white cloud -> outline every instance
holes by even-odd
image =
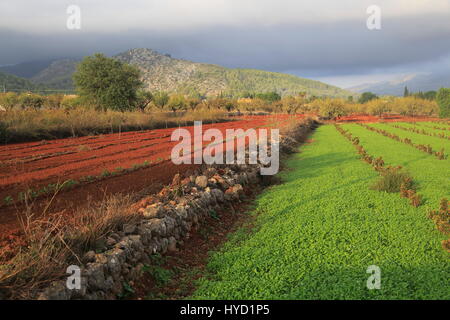
[[[344,20],[360,20],[364,23],[367,17],[366,8],[370,5],[375,4],[381,6],[383,18],[401,17],[428,14],[450,14],[450,1],[444,0],[319,0],[312,1],[284,0],[130,0],[126,1],[112,0],[42,0],[38,1],[22,0],[3,0],[0,4],[0,27],[33,33],[38,32],[65,32],[66,8],[72,4],[80,6],[82,11],[82,24],[83,32],[111,32],[137,29],[141,30],[158,31],[180,30],[206,28],[216,26],[267,26],[285,24],[298,25],[316,23],[331,23]]]

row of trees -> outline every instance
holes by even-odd
[[[309,97],[304,93],[282,98],[277,92],[257,93],[245,93],[241,99],[225,98],[222,94],[215,98],[205,99],[199,96],[187,96],[180,94],[171,94],[164,92],[157,92],[153,93],[143,90],[139,69],[114,59],[108,58],[100,53],[93,56],[87,57],[79,64],[74,77],[74,82],[77,88],[78,96],[51,95],[45,96],[29,93],[19,94],[9,93],[0,95],[0,104],[6,108],[18,107],[23,108],[71,108],[81,106],[104,110],[110,109],[118,111],[138,110],[145,111],[191,111],[198,109],[251,112],[259,111],[289,113],[315,113],[327,118],[333,118],[352,113],[363,113],[377,115],[381,115],[385,113],[395,113],[413,116],[418,115],[435,115],[439,114],[444,117],[450,116],[450,89],[441,89],[436,94],[430,93],[405,94],[404,98],[388,97],[380,97],[370,92],[363,93],[355,103],[352,99],[337,99]],[[436,95],[436,101],[429,98]]]
[[[420,91],[415,93],[414,92],[410,92],[406,85],[405,87],[403,96],[406,97],[412,96],[415,97],[428,100],[435,100],[438,92],[433,90],[424,92]]]
[[[371,92],[364,92],[360,97],[358,101],[361,104],[366,104],[366,106],[358,109],[370,114],[374,114],[379,115],[383,113],[395,112],[396,113],[410,115],[414,116],[418,114],[429,115],[438,115],[442,117],[450,117],[450,89],[442,88],[437,91],[430,91],[424,92],[420,91],[415,93],[410,92],[406,86],[405,89],[403,98],[385,97],[379,97],[375,94]]]
[[[180,94],[169,94],[165,92],[159,92],[151,93],[147,91],[137,91],[133,109],[145,112],[180,112],[200,110],[217,110],[229,112],[260,112],[293,114],[298,113],[314,113],[326,118],[333,118],[354,113],[361,113],[380,116],[389,113],[406,115],[410,116],[423,115],[431,116],[439,114],[443,117],[450,117],[450,89],[441,89],[437,96],[437,102],[412,96],[406,97],[391,97],[375,98],[363,103],[355,102],[344,99],[321,98],[309,97],[303,94],[281,98],[272,101],[272,99],[251,98],[231,99],[218,97],[206,99],[185,96]],[[44,96],[27,93],[20,94],[12,93],[0,94],[0,104],[7,109],[17,108],[22,109],[58,109],[62,108],[67,109],[89,107],[104,110],[110,108],[89,104],[84,97],[57,95],[58,94]],[[128,110],[119,108],[120,111]]]
[[[405,88],[403,97],[413,97],[431,101],[436,100],[437,92],[438,91],[431,91],[423,92],[421,91],[414,93],[409,92],[408,88],[406,86]],[[363,93],[362,93],[358,101],[360,103],[366,103],[372,100],[380,98],[377,95],[371,92],[365,92]]]
[[[334,118],[346,115],[357,113],[379,116],[386,114],[399,114],[407,116],[416,116],[421,115],[428,116],[437,115],[439,112],[439,108],[436,102],[411,96],[409,97],[387,97],[370,99],[370,100],[364,103],[355,103],[342,99],[334,99],[316,100],[311,103],[314,106],[310,109],[317,110],[322,117],[329,118]]]

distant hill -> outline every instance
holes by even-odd
[[[9,66],[0,66],[0,72],[8,73],[9,74],[24,78],[31,78],[43,70],[49,67],[50,65],[55,59],[51,60],[31,61]]]
[[[22,78],[9,74],[1,72],[0,73],[0,92],[3,92],[4,88],[7,91],[18,91],[18,92],[30,90],[31,91],[40,90],[38,89],[43,89],[43,86],[36,84],[31,81],[27,79]]]
[[[410,92],[437,90],[442,87],[450,87],[450,70],[443,70],[439,72],[411,74],[390,81],[386,81],[361,85],[349,88],[347,89],[359,93],[369,91],[381,95],[403,96],[405,86],[407,86]]]
[[[32,61],[10,66],[4,66],[0,67],[0,72],[3,76],[4,80],[0,84],[2,87],[4,82],[7,82],[6,88],[12,90],[28,90],[49,89],[73,89],[72,75],[75,70],[76,65],[79,61],[71,59],[63,59],[59,60]]]
[[[303,92],[318,96],[333,96],[348,97],[352,93],[330,85],[317,81],[301,78],[296,76],[279,73],[248,69],[232,69],[210,64],[192,62],[187,60],[175,59],[168,55],[164,55],[150,49],[133,49],[115,56],[120,60],[138,67],[143,72],[143,79],[150,91],[162,91],[190,93],[195,92],[205,95],[216,95],[221,93],[234,95],[243,92],[264,92],[275,91],[283,95],[297,94]]]
[[[208,96],[218,95],[219,93],[234,95],[244,92],[264,92],[275,91],[283,96],[297,94],[303,92],[316,96],[347,97],[355,94],[340,88],[317,81],[286,74],[249,69],[233,69],[211,64],[198,63],[180,59],[175,59],[168,55],[161,54],[151,49],[132,49],[113,57],[119,60],[136,66],[141,70],[144,83],[149,91],[157,91],[178,92],[188,94],[193,92]],[[68,59],[54,61],[28,78],[34,83],[54,89],[73,89],[72,75],[79,60]]]
[[[81,60],[67,59],[63,59],[54,61],[46,68],[31,77],[31,81],[37,84],[41,84],[53,89],[73,89],[74,87],[72,76],[76,69],[76,64]]]

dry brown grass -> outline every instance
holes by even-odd
[[[0,256],[0,298],[28,298],[39,288],[65,275],[66,267],[72,264],[81,265],[81,258],[83,253],[95,248],[97,241],[104,238],[108,233],[118,229],[122,225],[139,218],[130,208],[137,198],[133,195],[122,195],[118,194],[106,198],[98,204],[91,203],[71,217],[58,214],[48,215],[45,211],[39,214],[33,211],[32,204],[28,205],[25,213],[20,220],[22,235],[20,242],[13,254]]]
[[[180,113],[164,112],[126,112],[108,111],[104,112],[86,108],[78,107],[78,108],[66,110],[62,109],[40,109],[10,110],[6,112],[2,112],[0,119],[0,142],[19,142],[92,135],[103,133],[116,133],[134,130],[143,130],[182,126],[191,124],[196,120],[201,120],[205,122],[212,122],[227,119],[227,113],[217,110],[200,109],[198,110]]]

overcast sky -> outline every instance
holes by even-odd
[[[289,73],[322,80],[345,87],[365,82],[389,79],[402,75],[450,68],[450,0],[314,0],[308,1],[296,0],[89,0],[0,0],[0,65],[12,64],[26,61],[65,57],[79,57],[97,52],[113,55],[131,48],[151,48],[178,58],[218,64],[230,67],[254,68]],[[366,21],[369,16],[366,11],[370,5],[378,5],[381,9],[381,30],[367,30]],[[77,5],[81,10],[81,30],[69,30],[66,26],[68,15],[66,11],[69,5]]]

